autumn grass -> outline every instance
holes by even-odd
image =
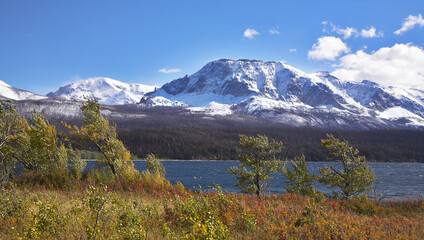
[[[128,183],[118,181],[105,184],[98,184],[94,182],[81,181],[64,190],[45,185],[34,184],[28,185],[23,181],[10,184],[0,192],[0,239],[424,239],[424,203],[422,199],[416,198],[386,201],[378,204],[369,199],[340,200],[326,199],[318,203],[309,198],[303,198],[295,194],[271,195],[261,198],[254,196],[223,192],[217,185],[211,191],[203,192],[186,190],[182,185],[173,186],[159,175],[144,173],[142,180],[138,182]]]

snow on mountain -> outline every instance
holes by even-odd
[[[82,100],[86,97],[91,97],[93,96],[98,99],[101,104],[112,105],[133,104],[139,102],[142,97],[147,93],[155,90],[155,86],[150,86],[141,84],[121,82],[113,79],[101,77],[97,77],[95,78],[91,78],[73,83],[67,85],[59,88],[56,92],[52,92],[46,95],[51,98],[56,98],[73,99]]]
[[[326,127],[329,122],[328,118],[334,117],[330,124],[350,124],[354,121],[370,126],[374,124],[385,125],[389,121],[404,121],[405,125],[424,126],[424,92],[419,90],[384,87],[376,83],[366,80],[359,82],[350,82],[337,78],[326,72],[319,72],[312,74],[308,74],[283,62],[279,62],[241,59],[240,60],[220,59],[209,63],[192,75],[177,79],[144,96],[139,103],[149,106],[161,106],[161,102],[166,103],[162,106],[189,106],[195,113],[202,109],[210,112],[212,102],[218,104],[230,105],[232,111],[237,111],[264,116],[284,122],[288,120],[299,124]]]
[[[190,106],[203,107],[207,106],[212,101],[223,104],[245,104],[247,113],[257,110],[279,108],[287,108],[298,109],[320,107],[325,106],[329,108],[346,109],[354,109],[367,114],[365,109],[346,94],[316,75],[307,74],[282,62],[265,62],[257,60],[236,60],[221,59],[207,64],[199,71],[192,75],[172,81],[156,91],[143,97],[142,102],[147,104],[159,96],[174,101],[182,102]]]
[[[217,103],[213,101],[209,103],[210,104],[206,107],[188,107],[188,108],[191,112],[195,112],[204,113],[208,115],[219,115],[223,116],[227,115],[231,115],[233,112],[231,109],[231,105]]]
[[[377,113],[378,114],[392,108],[400,107],[421,117],[424,118],[424,92],[416,89],[405,89],[397,87],[384,87],[374,82],[368,80],[364,80],[361,82],[349,82],[340,80],[327,73],[320,75],[324,78],[327,79],[361,105]]]
[[[371,81],[351,82],[338,78],[325,71],[308,74],[283,62],[279,62],[242,59],[238,60],[220,59],[207,64],[196,73],[174,80],[157,89],[153,86],[125,83],[108,78],[97,77],[76,82],[62,87],[57,91],[48,94],[49,99],[32,93],[14,88],[0,81],[0,98],[29,101],[18,101],[21,107],[28,110],[37,109],[41,112],[54,116],[65,115],[69,118],[79,113],[80,101],[87,97],[96,97],[101,104],[110,105],[139,104],[130,109],[146,109],[143,107],[163,107],[184,108],[182,112],[189,112],[198,114],[226,116],[226,115],[243,116],[252,115],[277,121],[292,126],[303,126],[327,128],[341,128],[358,129],[381,128],[424,127],[424,91],[416,89],[405,89],[397,87],[384,87]],[[123,114],[119,113],[110,115],[120,119],[132,114],[127,112]],[[145,116],[137,113],[136,118]],[[66,113],[60,113],[66,108]],[[122,106],[108,106],[118,108]],[[127,109],[126,105],[121,109]]]
[[[15,88],[11,86],[0,80],[0,98],[4,99],[19,100],[17,101],[24,100],[35,100],[44,99],[47,97],[39,95],[38,95],[31,92]]]

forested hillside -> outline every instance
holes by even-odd
[[[169,123],[165,125],[159,124],[155,125],[147,120],[134,124],[118,124],[118,131],[119,137],[133,154],[143,158],[149,153],[153,153],[161,158],[174,159],[213,159],[220,160],[237,159],[238,149],[238,134],[253,135],[262,134],[279,141],[283,141],[285,145],[284,157],[292,158],[301,154],[305,154],[307,161],[327,161],[324,150],[321,146],[320,139],[324,138],[327,133],[333,133],[336,137],[349,141],[370,161],[409,162],[424,162],[424,130],[369,130],[365,131],[353,130],[338,130],[286,127],[274,123],[253,121],[236,123],[232,121],[224,120],[220,121],[196,120],[190,119],[163,120]]]
[[[320,142],[329,133],[340,139],[348,141],[371,161],[406,162],[424,162],[424,130],[406,129],[380,129],[362,130],[324,129],[304,127],[289,127],[277,122],[253,116],[244,115],[222,116],[212,116],[200,114],[193,114],[183,108],[175,108],[137,109],[137,113],[143,117],[133,118],[127,118],[121,117],[134,111],[134,107],[128,107],[116,108],[111,105],[103,109],[116,111],[118,117],[112,114],[109,118],[117,127],[118,137],[132,153],[140,158],[145,158],[149,153],[153,153],[161,159],[203,159],[222,160],[237,159],[238,149],[238,134],[251,135],[262,134],[279,141],[283,141],[285,146],[283,158],[292,158],[301,154],[305,154],[307,161],[327,161],[326,156]],[[59,132],[65,130],[61,124],[62,120],[49,115],[50,122],[57,126]],[[64,121],[72,124],[81,125],[83,119],[71,118]]]
[[[328,131],[312,129],[275,127],[239,128],[201,128],[179,127],[168,127],[166,128],[142,128],[134,130],[123,130],[119,132],[119,137],[133,154],[143,158],[149,153],[153,153],[161,158],[176,159],[214,159],[218,160],[237,159],[238,147],[238,134],[244,134],[248,135],[263,134],[279,141],[283,141],[285,145],[284,156],[290,158],[304,153],[308,161],[327,161],[325,153],[320,144],[320,139],[324,138],[327,132],[331,132],[336,136],[352,143],[370,161],[409,162],[424,162],[424,131],[400,130],[347,131]]]

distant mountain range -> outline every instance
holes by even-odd
[[[155,86],[152,86],[134,83],[126,83],[108,78],[98,77],[79,81],[59,88],[58,90],[47,94],[47,97],[69,99],[82,100],[86,97],[90,97],[92,96],[98,99],[101,104],[112,105],[133,104],[139,102],[142,97],[147,93],[155,90]]]
[[[192,113],[211,116],[216,115],[251,115],[293,126],[306,126],[324,128],[347,128],[351,129],[388,128],[402,128],[407,127],[424,128],[424,91],[416,89],[407,89],[392,87],[385,87],[367,80],[360,82],[349,82],[331,75],[327,72],[319,72],[312,74],[308,74],[281,62],[239,59],[241,60],[220,59],[207,64],[197,72],[167,83],[160,88],[139,84],[130,84],[107,78],[94,78],[74,83],[61,87],[58,91],[50,93],[45,97],[14,88],[6,84],[0,84],[0,97],[24,101],[42,100],[48,107],[48,98],[57,101],[82,100],[84,96],[98,98],[100,103],[108,105],[122,105],[133,104],[137,106],[132,109],[144,108],[169,107],[185,108]]]

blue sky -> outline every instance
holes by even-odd
[[[424,89],[424,19],[424,1],[373,1],[353,0],[290,1],[251,1],[247,0],[233,1],[208,0],[168,1],[134,1],[82,0],[64,1],[42,0],[38,1],[0,0],[0,80],[18,88],[44,94],[72,81],[93,77],[110,77],[124,82],[149,84],[158,86],[187,74],[193,74],[209,61],[219,58],[246,58],[277,61],[282,60],[295,67],[307,72],[326,70],[346,79],[358,81],[365,78],[387,85],[400,85]]]

